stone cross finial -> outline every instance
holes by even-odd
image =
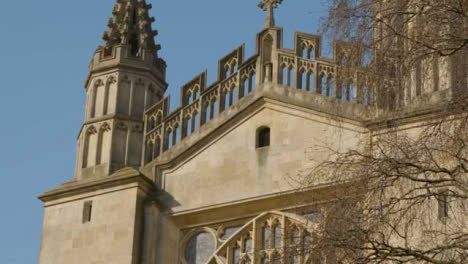
[[[264,0],[257,5],[265,11],[267,11],[267,15],[265,24],[265,28],[270,28],[275,26],[274,14],[273,10],[280,4],[281,4],[283,0]]]

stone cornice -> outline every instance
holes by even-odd
[[[152,181],[137,170],[132,168],[125,168],[107,177],[93,180],[78,180],[80,181],[73,180],[66,183],[39,196],[39,199],[44,202],[48,202],[60,199],[91,192],[134,183],[140,188],[148,192],[149,192],[153,189],[154,185]]]
[[[296,189],[284,192],[278,192],[246,199],[223,203],[205,207],[174,212],[168,211],[162,212],[169,216],[182,228],[191,228],[195,226],[202,226],[226,221],[228,219],[231,221],[255,216],[265,211],[278,210],[290,210],[308,206],[315,206],[319,207],[322,204],[330,202],[338,198],[333,195],[339,189],[344,190],[353,184],[353,182],[331,182],[307,188]]]

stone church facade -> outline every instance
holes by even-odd
[[[108,22],[109,29],[103,34],[104,44],[94,52],[85,86],[87,95],[85,119],[79,134],[75,178],[40,196],[45,208],[39,264],[99,264],[103,263],[126,264],[149,263],[167,264],[236,263],[273,263],[287,242],[283,234],[288,230],[297,233],[297,243],[307,246],[321,217],[321,205],[330,200],[330,191],[338,186],[319,180],[306,190],[300,190],[293,178],[325,158],[312,147],[320,143],[341,150],[359,148],[359,143],[387,130],[387,101],[357,69],[348,80],[340,80],[340,62],[349,55],[350,47],[347,43],[335,41],[332,59],[322,56],[321,36],[298,32],[294,33],[294,49],[283,48],[283,30],[275,25],[273,10],[281,1],[266,0],[260,5],[267,13],[265,29],[257,33],[255,55],[244,59],[244,45],[237,48],[218,61],[217,81],[208,85],[205,71],[181,87],[180,107],[170,113],[168,97],[163,97],[168,85],[165,78],[166,63],[158,55],[159,46],[153,41],[157,33],[151,26],[154,19],[149,14],[150,6],[143,0],[118,0]],[[416,87],[410,85],[407,97],[398,104],[411,109],[401,122],[403,130],[434,116],[438,108],[453,97],[450,70],[437,71],[437,80],[443,80],[436,90],[428,88],[416,94]],[[306,254],[295,254],[288,263],[311,263]]]

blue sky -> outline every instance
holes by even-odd
[[[85,96],[83,85],[87,74],[87,68],[95,48],[102,43],[101,37],[115,0],[16,0],[3,2],[0,11],[0,74],[1,78],[0,111],[1,118],[0,129],[0,206],[2,212],[0,219],[0,264],[25,264],[38,262],[43,211],[42,204],[36,197],[40,194],[72,178],[74,171],[76,137],[83,120]],[[169,90],[165,93],[172,96],[172,108],[178,107],[179,87],[204,70],[208,70],[209,84],[215,79],[217,60],[242,44],[246,44],[246,58],[254,53],[255,34],[263,28],[265,14],[256,7],[258,0],[240,0],[166,1],[146,0],[154,5],[151,14],[157,19],[153,25],[160,33],[156,40],[163,47],[159,54],[168,63],[167,76]],[[277,25],[284,27],[285,47],[292,48],[294,30],[316,33],[319,19],[324,13],[323,0],[286,0],[276,12]]]

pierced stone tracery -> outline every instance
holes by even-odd
[[[191,262],[197,254],[193,249],[192,240],[197,238],[200,232],[194,232],[190,233],[183,244],[184,248],[184,255],[181,262],[189,264],[193,263],[200,264],[247,264],[280,263],[303,264],[310,263],[311,259],[310,252],[316,228],[316,224],[301,216],[287,213],[275,212],[269,212],[262,214],[250,221],[240,228],[234,228],[233,233],[229,232],[230,236],[218,236],[218,243],[219,245],[206,262]],[[205,254],[210,248],[200,248],[199,254]],[[206,231],[205,234],[211,237],[214,232],[210,232]],[[188,257],[186,253],[191,250],[193,254]]]

